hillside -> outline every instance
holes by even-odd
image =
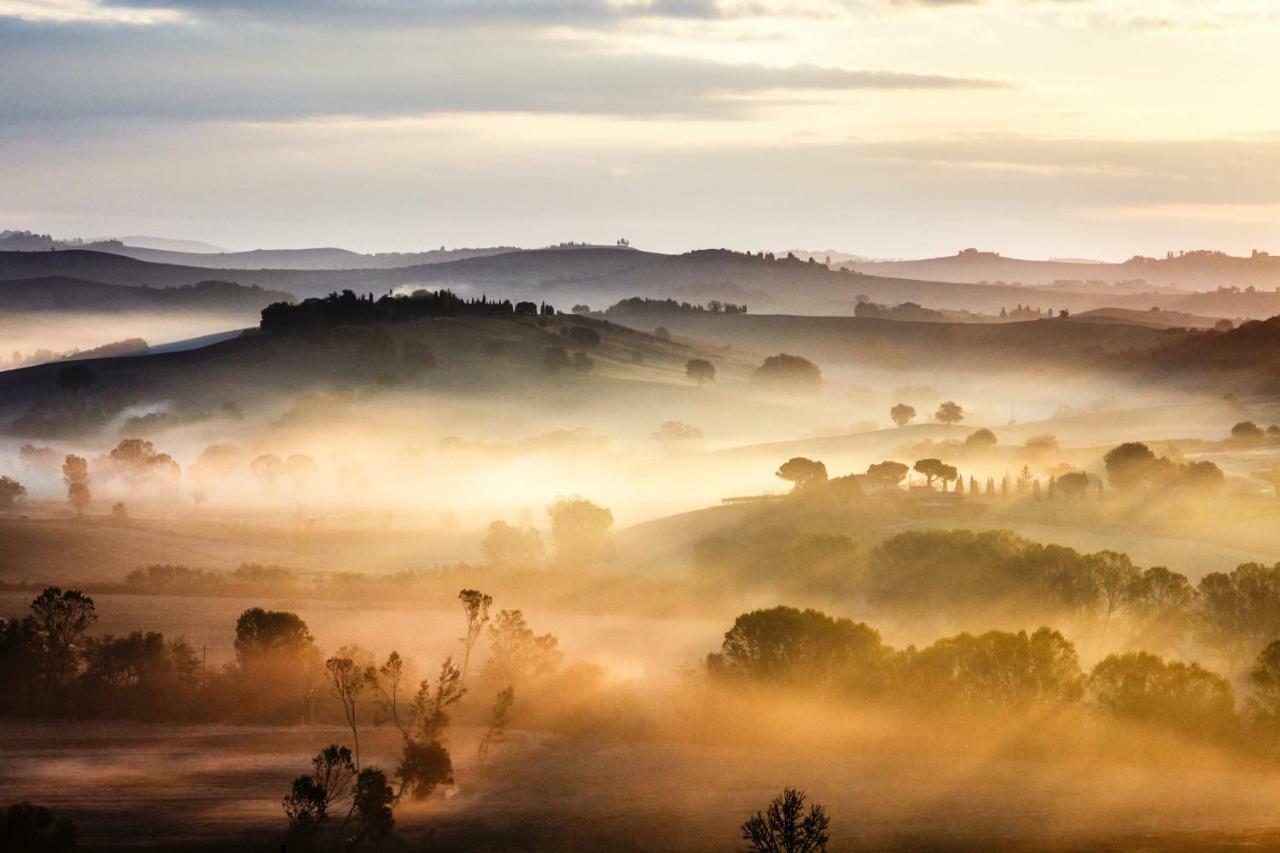
[[[300,270],[389,269],[501,254],[516,250],[510,247],[463,249],[441,249],[421,252],[364,254],[340,248],[262,249],[239,252],[189,252],[134,246],[126,240],[123,245],[93,246],[89,248],[154,263],[204,267],[231,270],[281,269]]]
[[[946,366],[1020,370],[1030,365],[1080,366],[1099,362],[1108,355],[1153,349],[1183,332],[1152,327],[1100,322],[1078,322],[1058,319],[1007,323],[955,323],[911,322],[863,317],[824,317],[789,315],[654,312],[649,314],[632,314],[619,321],[644,330],[662,326],[677,335],[759,351],[783,351],[801,354],[822,364],[850,364],[900,369]]]
[[[61,379],[66,362],[0,372],[0,429],[11,434],[54,437],[78,434],[108,425],[130,406],[161,405],[168,411],[202,414],[221,410],[229,404],[257,415],[278,416],[306,393],[338,393],[355,401],[355,392],[423,393],[473,399],[483,405],[500,398],[504,410],[518,409],[528,417],[580,404],[608,406],[625,394],[648,396],[657,386],[675,383],[684,395],[697,391],[684,377],[684,362],[691,357],[715,357],[725,370],[735,369],[735,361],[696,347],[666,341],[613,324],[568,317],[545,320],[539,318],[439,317],[373,325],[347,326],[295,335],[252,332],[197,348],[161,351],[138,357],[90,359],[75,362],[88,370],[89,381],[72,392]],[[589,355],[590,369],[548,370],[547,349],[560,345]],[[600,342],[576,346],[565,335],[574,326],[591,326]]]
[[[168,288],[139,287],[105,283],[74,278],[51,276],[38,278],[0,281],[0,311],[11,313],[57,312],[69,311],[82,312],[207,312],[252,314],[275,302],[293,300],[292,294],[222,281],[206,280],[192,284]]]

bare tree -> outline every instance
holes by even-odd
[[[822,806],[814,805],[804,815],[805,793],[787,787],[782,794],[771,802],[765,814],[759,812],[741,826],[743,840],[748,842],[751,853],[825,853],[829,839],[829,817]]]
[[[368,681],[366,675],[350,657],[335,657],[327,660],[325,664],[331,689],[341,702],[348,725],[352,729],[355,752],[355,766],[358,771],[360,765],[360,753],[357,717],[357,699]]]

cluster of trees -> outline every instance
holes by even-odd
[[[609,316],[621,316],[657,313],[691,314],[700,313],[747,314],[747,305],[712,300],[704,305],[671,299],[659,299],[639,297],[631,297],[622,300],[609,307],[604,313]]]
[[[940,404],[934,415],[934,420],[949,426],[960,422],[964,420],[965,415],[962,407],[953,401],[947,401]],[[917,416],[917,411],[914,406],[904,403],[899,403],[890,408],[890,418],[897,427],[904,427],[911,423]]]
[[[1155,491],[1177,488],[1193,491],[1217,491],[1224,484],[1224,474],[1215,463],[1205,460],[1188,463],[1179,463],[1162,456],[1157,456],[1145,443],[1129,442],[1115,447],[1104,456],[1104,464],[1110,484],[1118,490],[1130,492]]]
[[[1226,740],[1248,734],[1250,745],[1280,746],[1275,720],[1280,719],[1280,642],[1271,643],[1259,656],[1249,678],[1253,691],[1239,714],[1230,681],[1196,664],[1170,660],[1143,651],[1109,655],[1086,673],[1081,669],[1074,645],[1060,633],[1045,627],[1035,631],[968,633],[943,638],[924,648],[893,649],[868,625],[810,610],[778,607],[743,614],[726,633],[720,651],[706,657],[708,676],[720,681],[762,683],[794,690],[920,705],[927,708],[954,707],[981,713],[1020,712],[1085,701],[1098,711],[1116,718],[1167,727],[1191,736]]]
[[[516,687],[557,671],[561,657],[555,636],[534,634],[519,610],[503,610],[490,620],[491,598],[471,589],[460,593],[465,619],[462,667],[446,659],[434,684],[422,678],[408,695],[402,687],[411,683],[411,666],[393,651],[379,668],[366,650],[346,646],[325,660],[305,622],[292,612],[249,608],[235,622],[234,661],[221,669],[205,665],[204,656],[182,638],[171,639],[153,631],[89,635],[98,615],[93,599],[78,591],[49,587],[35,598],[26,617],[0,621],[0,676],[7,688],[0,694],[0,716],[128,718],[149,720],[289,723],[319,715],[332,719],[336,708],[316,707],[326,685],[340,701],[341,718],[352,726],[358,760],[359,722],[371,716],[395,724],[405,737],[404,766],[396,772],[403,791],[428,786],[430,772],[445,778],[452,769],[442,743],[450,708],[463,697],[465,674],[482,637],[488,636],[488,653],[480,674],[485,689],[500,695],[499,724],[508,718]],[[501,741],[501,733],[495,730],[488,745]]]
[[[448,290],[418,290],[408,295],[399,296],[388,294],[375,300],[372,294],[361,296],[349,289],[323,298],[311,298],[298,303],[275,302],[262,310],[260,326],[263,331],[277,333],[297,333],[330,328],[336,326],[402,321],[425,317],[458,316],[476,316],[555,315],[554,307],[545,303],[539,305],[529,302],[513,303],[509,300],[492,301],[483,296],[478,299],[464,299]]]
[[[899,533],[866,550],[847,534],[806,532],[793,533],[757,522],[751,530],[702,538],[694,547],[695,570],[710,582],[776,589],[812,590],[865,600],[881,612],[930,620],[940,613],[963,624],[1012,616],[1048,619],[1068,618],[1122,644],[1163,652],[1176,650],[1192,639],[1229,660],[1247,660],[1280,635],[1280,565],[1243,564],[1230,572],[1210,573],[1193,585],[1186,576],[1159,566],[1144,569],[1134,565],[1127,555],[1113,551],[1083,553],[1068,547],[1031,542],[1008,531],[921,530]]]

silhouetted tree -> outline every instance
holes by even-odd
[[[49,586],[31,602],[30,609],[34,627],[41,644],[43,677],[50,691],[55,689],[74,675],[77,667],[77,651],[81,638],[98,617],[93,599],[78,590],[63,590],[56,586]]]
[[[16,502],[21,498],[26,495],[27,491],[25,487],[18,481],[7,476],[0,476],[0,510],[5,510],[12,509]]]
[[[758,813],[741,825],[742,839],[747,842],[751,853],[825,853],[829,840],[829,817],[823,807],[813,804],[805,814],[804,807],[806,799],[804,792],[787,787],[782,794],[771,802],[766,813]]]
[[[799,490],[817,484],[826,482],[828,478],[827,470],[822,462],[812,460],[802,457],[794,457],[781,465],[774,475],[794,484],[794,489]]]
[[[962,407],[952,401],[948,401],[941,404],[935,415],[935,420],[940,422],[949,426],[953,424],[958,423],[964,419],[964,413]]]
[[[1158,656],[1142,652],[1120,655],[1111,655],[1094,667],[1088,679],[1089,692],[1098,706],[1119,717],[1171,727],[1196,735],[1220,735],[1228,733],[1235,724],[1233,691],[1227,680],[1196,665],[1173,661],[1167,662]]]
[[[514,704],[515,692],[513,686],[508,686],[499,692],[490,713],[489,722],[485,735],[481,739],[478,746],[477,766],[482,769],[492,747],[505,741],[507,728],[510,723]]]
[[[474,589],[464,589],[459,592],[458,597],[463,609],[465,618],[465,634],[459,639],[464,645],[464,659],[461,671],[461,682],[465,683],[469,662],[473,649],[489,619],[489,609],[493,602],[493,597]]]
[[[900,403],[893,406],[890,410],[890,416],[896,426],[900,428],[909,424],[916,416],[917,412],[913,406],[904,403]]]
[[[705,438],[702,430],[695,426],[679,421],[666,421],[659,428],[654,436],[669,449],[693,448]]]
[[[290,791],[282,801],[282,806],[289,823],[290,837],[302,845],[306,845],[328,819],[333,806],[350,792],[356,770],[349,748],[332,745],[323,750],[312,759],[312,773],[295,778]]]
[[[330,689],[342,705],[346,721],[353,734],[355,761],[356,769],[360,766],[359,730],[357,716],[357,701],[366,684],[365,672],[350,657],[333,657],[326,660],[325,665]]]
[[[1280,736],[1280,639],[1268,644],[1258,656],[1248,678],[1252,692],[1246,704],[1247,713],[1257,723],[1262,724],[1273,740]]]
[[[1072,472],[1063,475],[1056,480],[1056,489],[1065,499],[1082,499],[1086,496],[1089,485],[1089,476],[1082,472]]]
[[[935,480],[941,480],[945,487],[945,483],[958,478],[958,471],[952,466],[946,464],[935,458],[918,459],[912,469],[926,477],[926,486],[931,489]]]
[[[26,802],[11,805],[0,814],[0,850],[11,851],[15,853],[70,853],[79,849],[75,827],[68,818],[58,818],[46,808]]]
[[[910,471],[907,465],[894,461],[884,461],[878,463],[874,463],[869,466],[865,475],[870,481],[887,485],[899,485]]]
[[[998,440],[994,433],[988,429],[984,428],[971,433],[965,440],[965,447],[971,450],[987,450],[997,445]]]
[[[888,650],[882,643],[878,632],[866,625],[842,618],[836,619],[818,611],[781,606],[740,615],[724,637],[720,653],[709,655],[706,662],[711,675],[735,677],[816,687],[829,683],[839,683],[842,687],[870,689],[877,686]]]
[[[821,388],[821,372],[817,365],[802,357],[783,353],[768,357],[754,372],[751,379],[760,384],[783,392],[817,395]]]
[[[710,361],[703,359],[689,359],[686,364],[686,374],[688,378],[695,382],[700,386],[709,381],[714,381],[716,374],[716,368]]]
[[[356,779],[353,796],[353,812],[356,819],[357,831],[354,840],[356,845],[366,842],[376,845],[390,837],[394,826],[393,810],[394,794],[383,772],[376,768],[370,767],[359,771]]]
[[[1231,429],[1230,433],[1233,440],[1242,443],[1256,443],[1262,441],[1265,437],[1263,430],[1251,421],[1243,421],[1234,425]]]

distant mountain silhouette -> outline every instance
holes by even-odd
[[[178,239],[141,235],[128,235],[111,238],[122,243],[127,247],[199,254],[207,254],[224,253],[229,251],[223,248],[203,241]]]
[[[1154,307],[1208,317],[1259,318],[1280,314],[1280,293],[1274,289],[1222,289],[1201,293],[1172,290],[1150,292],[1142,287],[1089,286],[1085,280],[1050,288],[897,278],[828,269],[824,264],[721,250],[706,250],[670,255],[613,247],[526,250],[390,269],[261,269],[230,271],[203,266],[151,263],[113,253],[78,250],[44,252],[0,252],[0,279],[60,276],[124,285],[179,286],[217,278],[308,297],[347,289],[379,295],[401,288],[449,289],[467,298],[486,294],[570,306],[583,303],[597,310],[632,296],[705,302],[713,299],[747,305],[751,313],[853,314],[857,303],[866,300],[888,306],[910,302],[934,310],[964,310],[993,316],[1021,305],[1039,310],[1080,312],[1105,307],[1144,310]],[[1266,270],[1272,259],[1238,259],[1233,261]]]
[[[265,249],[237,252],[196,253],[135,246],[124,239],[123,245],[104,247],[100,250],[150,262],[236,270],[275,269],[316,270],[388,269],[500,254],[515,250],[505,247],[466,249],[443,249],[420,252],[363,254],[339,248]]]
[[[1280,286],[1280,257],[1259,252],[1249,257],[1230,256],[1219,252],[1199,251],[1163,258],[1135,257],[1120,264],[1069,260],[1045,261],[1008,258],[993,252],[967,250],[951,256],[919,260],[881,261],[850,261],[848,267],[869,274],[956,282],[1019,283],[1026,285],[1069,287],[1068,281],[1078,287],[1092,281],[1113,284],[1142,281],[1130,290],[1149,290],[1172,287],[1200,291],[1213,290],[1220,286],[1251,287],[1273,290]]]

